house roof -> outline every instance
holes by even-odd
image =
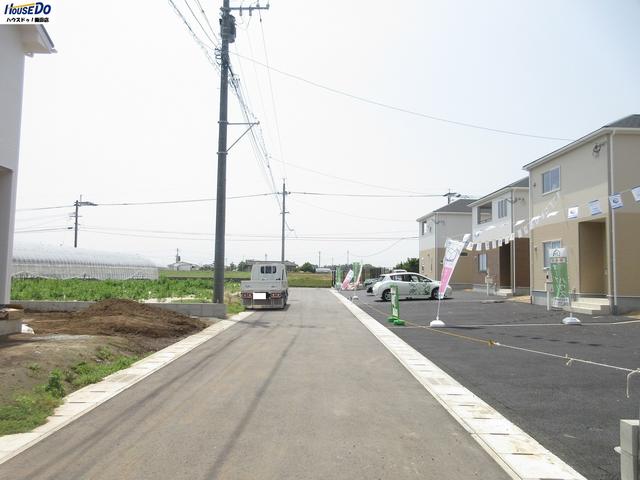
[[[436,209],[429,213],[420,217],[415,221],[420,221],[436,213],[471,213],[471,208],[469,205],[477,200],[474,199],[460,199]]]
[[[44,26],[40,25],[19,25],[21,39],[24,51],[26,55],[31,56],[36,53],[42,53],[46,54],[51,53],[57,53],[52,40]]]
[[[628,132],[636,133],[640,133],[640,114],[633,114],[610,123],[588,134],[577,140],[538,159],[523,166],[523,169],[530,170],[576,148],[602,135],[614,132],[617,129],[624,129]]]
[[[603,128],[640,128],[640,114],[634,114],[623,118],[604,126]]]
[[[510,184],[500,188],[490,193],[471,203],[470,206],[471,208],[480,204],[484,201],[515,188],[529,188],[529,178],[528,176],[514,182]]]

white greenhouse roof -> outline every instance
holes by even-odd
[[[99,266],[137,267],[158,268],[157,264],[141,255],[116,252],[102,251],[62,246],[35,244],[14,244],[13,253],[13,264],[20,264],[82,265]]]

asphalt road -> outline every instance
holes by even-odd
[[[300,289],[292,290],[290,307],[285,311],[267,311],[254,314],[0,466],[0,479],[155,479],[439,479],[508,479],[506,474],[351,313],[328,290]]]
[[[486,344],[424,328],[436,316],[437,300],[409,300],[400,302],[400,317],[411,322],[407,327],[392,327],[386,320],[390,312],[390,304],[358,291],[358,305],[457,380],[589,479],[606,480],[619,479],[619,457],[612,449],[619,444],[619,419],[624,418],[638,418],[640,403],[640,375],[631,380],[631,399],[626,398],[626,372],[576,363],[567,366],[564,360],[502,347],[490,347]],[[565,326],[560,323],[566,312],[547,312],[545,307],[512,302],[485,304],[486,294],[455,291],[454,298],[441,303],[440,318],[449,326],[441,332],[487,340],[491,339],[507,345],[584,359],[632,369],[640,367],[640,322],[613,324],[633,320],[625,317],[576,315],[583,321],[583,326]]]

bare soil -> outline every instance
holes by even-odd
[[[99,361],[98,352],[104,346],[116,355],[142,355],[159,350],[179,340],[208,326],[207,322],[133,301],[112,299],[99,302],[85,310],[77,312],[26,312],[22,322],[34,329],[35,334],[17,334],[0,337],[0,404],[10,401],[16,393],[30,390],[35,386],[46,382],[50,371],[56,368],[64,370],[82,361]]]

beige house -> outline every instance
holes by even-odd
[[[419,226],[419,273],[436,280],[440,279],[446,239],[450,238],[461,240],[465,234],[469,234],[472,228],[471,221],[472,210],[469,205],[474,199],[460,199],[433,211],[417,219]],[[450,282],[454,287],[465,288],[472,286],[474,267],[471,256],[465,250],[459,260]]]
[[[518,295],[529,295],[530,278],[529,269],[529,235],[523,231],[523,226],[529,219],[529,178],[525,177],[491,193],[470,204],[472,208],[472,243],[485,245],[481,251],[475,249],[469,253],[473,258],[474,267],[473,278],[474,289],[485,291],[487,277],[489,277],[496,293],[503,296]]]
[[[533,303],[545,304],[550,250],[559,247],[567,248],[570,291],[575,292],[574,305],[577,311],[585,313],[607,312],[620,313],[640,309],[640,254],[638,250],[640,234],[640,203],[635,200],[632,190],[640,184],[640,115],[631,115],[603,127],[564,147],[524,166],[529,171],[531,284]],[[612,209],[609,197],[618,192],[621,196],[623,207]]]

